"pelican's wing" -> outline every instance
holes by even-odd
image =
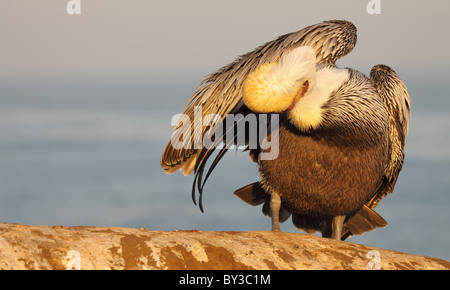
[[[393,69],[384,65],[378,65],[373,67],[370,74],[370,78],[373,84],[384,103],[388,114],[388,127],[389,131],[388,150],[388,160],[382,184],[371,200],[365,206],[364,211],[360,211],[347,222],[347,228],[354,234],[359,234],[366,231],[374,229],[379,226],[384,226],[382,218],[376,214],[373,210],[381,199],[393,192],[398,176],[403,166],[405,142],[409,127],[410,109],[410,96],[407,87],[401,80]],[[350,235],[347,231],[346,236]],[[367,228],[363,227],[367,224]]]
[[[195,109],[201,108],[202,117],[215,113],[219,118],[210,124],[213,126],[226,118],[226,114],[234,114],[247,110],[242,99],[242,90],[245,79],[250,73],[263,63],[275,62],[279,60],[281,55],[299,46],[310,46],[315,48],[318,63],[335,63],[336,60],[350,52],[356,44],[356,28],[351,22],[340,20],[331,20],[307,27],[299,31],[284,35],[257,48],[253,51],[241,56],[235,61],[223,67],[216,72],[207,76],[189,99],[185,109],[184,115],[191,121],[191,126],[185,126],[184,122],[179,122],[174,128],[174,133],[171,140],[175,140],[177,144],[181,142],[183,146],[174,147],[173,142],[169,142],[162,155],[161,166],[169,174],[179,169],[186,175],[190,175],[195,169],[197,176],[202,175],[207,160],[215,149],[202,146],[203,135],[211,128],[194,124]],[[221,159],[225,151],[220,154]]]
[[[392,193],[403,164],[405,143],[406,137],[408,133],[410,113],[410,96],[407,87],[398,76],[396,72],[390,67],[383,65],[378,65],[373,67],[370,74],[370,78],[373,84],[384,103],[388,113],[389,119],[388,125],[389,131],[388,164],[385,171],[386,181],[386,185],[380,189],[381,196],[373,201],[376,203],[387,194]]]

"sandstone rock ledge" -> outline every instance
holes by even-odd
[[[305,234],[264,232],[224,232],[178,231],[165,232],[142,229],[88,227],[32,226],[17,224],[0,224],[0,269],[133,269],[223,269],[230,270],[253,269],[365,269],[370,268],[393,269],[450,269],[450,263],[439,259],[374,248],[347,242],[335,241]]]

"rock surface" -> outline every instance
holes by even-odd
[[[305,234],[266,232],[220,232],[186,231],[150,231],[145,229],[88,227],[32,226],[17,224],[0,224],[0,269],[147,269],[218,269],[237,270],[248,269],[450,269],[450,263],[444,260],[369,247],[348,242],[335,241]]]

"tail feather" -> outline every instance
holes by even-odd
[[[383,217],[382,217],[372,209],[364,205],[355,215],[349,218],[345,225],[346,229],[343,234],[342,240],[344,240],[352,235],[360,235],[366,232],[374,230],[379,227],[385,227],[387,224]]]
[[[250,184],[239,189],[234,192],[235,195],[245,202],[253,206],[256,206],[261,204],[266,201],[269,197],[269,196],[266,192],[261,186],[259,182],[255,182],[255,183]]]

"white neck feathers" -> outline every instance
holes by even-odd
[[[288,113],[288,117],[291,123],[295,125],[300,131],[308,132],[317,128],[322,123],[322,107],[327,101],[333,92],[339,88],[343,83],[349,79],[349,74],[348,70],[334,67],[325,67],[317,71],[315,85],[311,87],[309,91],[297,102],[293,109]]]

